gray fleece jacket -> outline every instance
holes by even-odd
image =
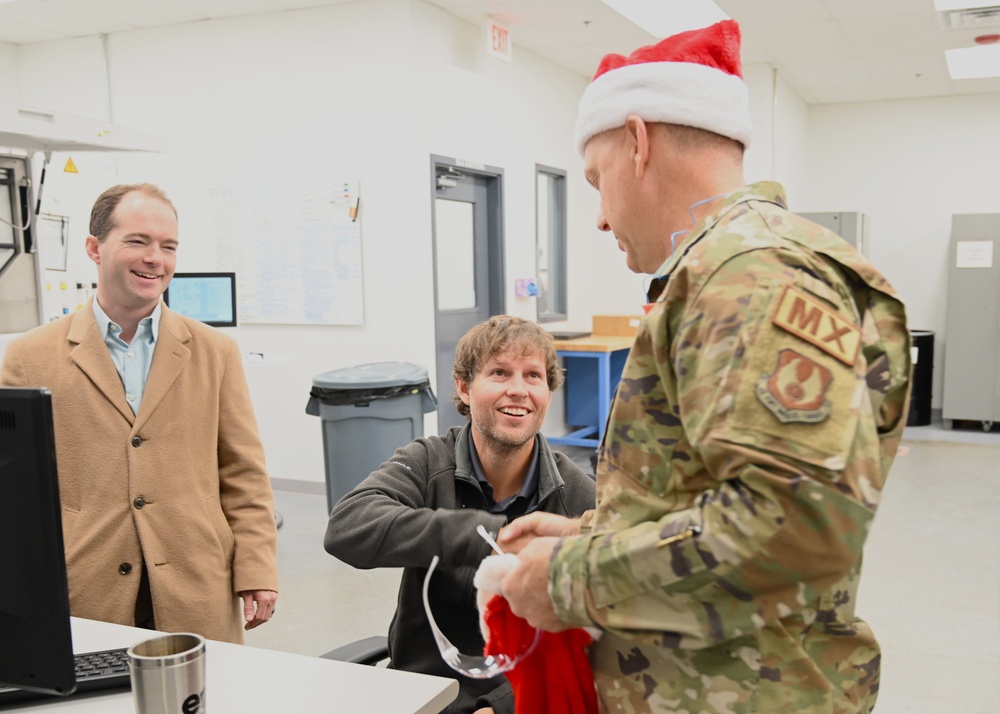
[[[490,548],[475,530],[480,523],[494,534],[506,523],[506,516],[487,513],[485,497],[474,474],[469,453],[470,425],[452,428],[446,435],[420,438],[403,447],[334,506],[323,542],[328,553],[357,568],[404,567],[395,615],[389,629],[390,667],[458,679],[460,696],[443,711],[448,714],[469,714],[481,707],[492,706],[497,714],[513,714],[514,706],[510,685],[504,676],[483,680],[467,678],[450,669],[443,661],[434,642],[422,604],[423,578],[434,554],[441,558],[430,583],[429,597],[435,620],[448,639],[464,654],[481,654],[484,647],[472,579],[481,561],[490,554]],[[535,439],[539,454],[539,510],[575,518],[595,505],[595,482],[562,453],[552,451],[540,433]]]

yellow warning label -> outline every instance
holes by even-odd
[[[77,167],[76,167],[74,162],[73,162],[72,158],[68,158],[66,164],[64,168],[64,172],[71,173],[78,173]]]

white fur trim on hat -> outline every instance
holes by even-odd
[[[648,122],[659,122],[690,126],[707,130],[736,140],[748,147],[752,131],[747,86],[741,78],[706,65],[687,62],[648,62],[641,64],[623,66],[606,72],[598,77],[586,88],[581,99],[575,133],[576,146],[582,157],[588,140],[601,132],[623,126],[630,115],[636,115]]]
[[[500,587],[501,582],[508,572],[517,567],[519,561],[516,555],[508,553],[500,555],[486,557],[479,566],[474,577],[474,585],[477,589],[477,604],[479,612],[480,627],[484,640],[488,640],[488,629],[485,623],[484,616],[487,603],[495,596],[502,595]]]

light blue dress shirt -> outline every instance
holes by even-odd
[[[134,414],[138,413],[148,376],[157,337],[162,305],[158,303],[151,315],[141,320],[130,344],[123,341],[120,337],[122,328],[110,319],[100,306],[95,296],[93,303],[93,313],[124,387],[126,399]]]

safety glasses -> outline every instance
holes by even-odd
[[[468,677],[476,679],[488,679],[513,669],[525,658],[533,652],[541,637],[541,631],[536,629],[532,643],[525,651],[514,656],[502,654],[494,656],[468,655],[462,653],[450,642],[437,625],[432,614],[428,595],[430,579],[439,561],[438,556],[434,555],[424,579],[423,588],[423,602],[428,621],[438,648],[444,662],[454,670]],[[496,552],[502,554],[501,549],[480,524],[476,530],[491,546]]]

